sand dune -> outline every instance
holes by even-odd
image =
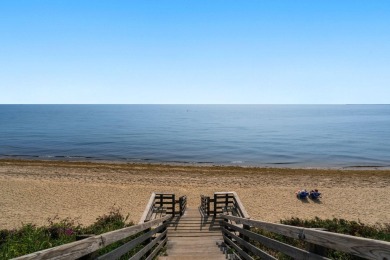
[[[121,207],[124,214],[129,214],[131,220],[137,223],[152,191],[161,192],[170,192],[180,195],[187,195],[189,206],[199,206],[200,194],[211,195],[216,191],[236,191],[247,209],[252,218],[274,222],[294,216],[302,218],[310,218],[316,216],[324,218],[343,218],[351,220],[359,220],[365,223],[390,223],[390,170],[342,170],[306,169],[251,168],[212,166],[194,166],[106,163],[39,161],[0,160],[0,229],[17,227],[24,223],[46,224],[47,218],[57,215],[61,218],[70,217],[79,219],[80,223],[87,224],[94,222],[97,216],[104,214],[114,205]],[[293,195],[298,188],[317,188],[324,194],[321,203],[303,203]]]

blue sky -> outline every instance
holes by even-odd
[[[377,104],[390,103],[390,1],[384,0],[350,1],[314,0],[302,1],[231,1],[227,0],[197,1],[134,1],[12,0],[1,0],[0,5],[0,103],[101,104],[318,104]]]

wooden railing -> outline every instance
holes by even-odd
[[[215,192],[212,200],[210,197],[201,195],[201,204],[200,208],[205,215],[212,215],[217,216],[218,214],[225,213],[246,218],[250,218],[246,210],[238,196],[233,190],[232,192]]]
[[[208,196],[201,195],[201,203],[200,208],[204,215],[210,215],[210,197]]]
[[[179,213],[181,217],[185,212],[187,205],[187,198],[186,196],[183,196],[179,197],[179,202],[178,200],[179,206]]]
[[[183,196],[179,197],[179,201],[175,199],[175,194],[161,193],[152,193],[148,203],[141,218],[139,223],[143,223],[151,220],[157,218],[167,215],[175,216],[184,214],[186,208],[187,202],[187,197]],[[180,207],[177,210],[177,204]]]
[[[390,243],[388,242],[351,236],[347,235],[329,232],[317,229],[305,228],[253,220],[235,216],[221,214],[225,221],[221,221],[222,230],[225,243],[230,247],[243,259],[254,259],[254,256],[258,256],[262,259],[277,259],[255,245],[259,243],[264,247],[277,251],[296,259],[329,259],[324,256],[327,249],[332,249],[364,258],[369,259],[390,259]],[[301,249],[279,241],[270,238],[251,231],[251,227],[258,228],[266,231],[275,233],[286,237],[298,239],[304,241],[306,245],[306,250]]]
[[[129,259],[140,259],[141,257],[148,260],[153,259],[160,250],[167,242],[167,222],[176,215],[183,215],[186,209],[187,201],[187,196],[181,196],[179,200],[175,200],[175,194],[152,193],[145,210],[138,225],[133,226],[110,232],[99,235],[92,235],[82,240],[56,247],[40,251],[17,258],[15,259],[77,259],[82,257],[82,259],[117,259],[131,251],[132,256]],[[99,256],[98,250],[102,249],[117,242],[123,242],[121,245],[107,253]],[[136,238],[128,241],[132,235]],[[141,248],[136,252],[132,252],[136,248]]]
[[[124,255],[138,246],[142,244],[144,246],[129,258],[132,259],[140,259],[142,256],[149,260],[154,258],[167,241],[167,236],[166,223],[172,216],[166,216],[161,218],[137,225],[102,234],[89,237],[82,240],[44,250],[16,258],[21,260],[34,259],[77,259],[81,257],[84,259],[116,259]],[[106,254],[99,256],[96,254],[98,250],[102,249],[116,242],[127,239],[134,235],[138,235],[137,237],[127,242]]]
[[[201,196],[201,209],[204,214],[209,215],[215,215],[217,214],[223,218],[221,222],[221,230],[223,234],[224,244],[228,251],[233,251],[232,256],[236,255],[238,259],[257,259],[256,257],[263,259],[277,259],[270,252],[269,248],[274,252],[280,252],[295,259],[329,259],[325,256],[328,249],[332,249],[364,258],[369,259],[375,259],[390,260],[390,243],[388,242],[357,237],[341,234],[329,232],[319,229],[298,227],[280,224],[271,223],[249,219],[249,216],[237,194],[234,192],[215,192],[213,199],[206,196]],[[298,239],[305,243],[306,249],[301,249],[257,233],[251,231],[251,228],[257,228],[260,230],[284,236],[289,238]]]

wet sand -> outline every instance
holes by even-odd
[[[98,216],[107,213],[113,205],[121,208],[124,214],[129,214],[131,220],[138,223],[151,192],[168,192],[188,196],[188,207],[197,207],[200,202],[200,195],[211,195],[217,191],[237,191],[251,218],[273,222],[292,217],[309,218],[316,216],[323,218],[343,218],[371,224],[378,223],[390,223],[390,170],[352,170],[265,168],[218,166],[197,166],[141,164],[75,162],[10,160],[0,160],[0,229],[18,227],[23,223],[46,224],[47,218],[55,216],[77,218],[81,224],[92,224]],[[301,188],[312,189],[318,187],[324,196],[319,203],[311,201],[303,202],[297,199],[294,193]]]

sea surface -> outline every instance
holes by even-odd
[[[390,105],[0,105],[0,158],[78,160],[199,164],[286,167],[390,167]]]

